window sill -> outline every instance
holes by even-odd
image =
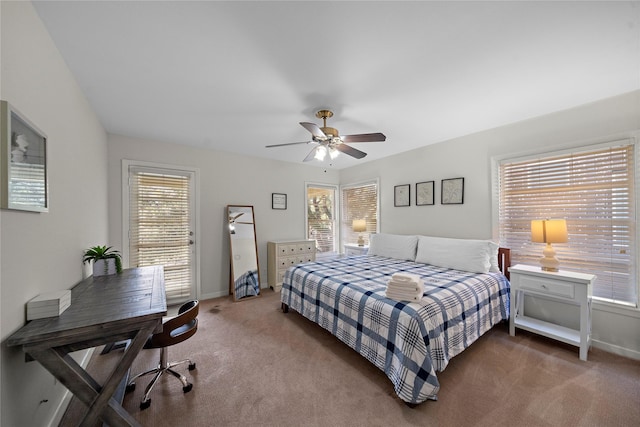
[[[592,306],[594,310],[612,313],[640,319],[640,309],[631,305],[628,305],[620,303],[615,303],[604,300],[593,298],[592,302]]]

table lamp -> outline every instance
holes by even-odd
[[[546,243],[543,253],[544,257],[540,258],[541,270],[557,272],[559,264],[555,251],[552,246],[552,243],[566,243],[568,239],[566,220],[562,219],[548,219],[544,220],[531,220],[531,241],[538,243]]]
[[[353,231],[358,233],[362,233],[366,231],[366,220],[362,219],[357,219],[353,220],[352,225]],[[364,240],[362,234],[360,234],[357,242],[358,246],[364,246]]]

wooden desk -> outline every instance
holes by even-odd
[[[22,346],[23,351],[41,364],[62,383],[89,408],[80,426],[92,426],[100,419],[112,426],[139,426],[139,424],[112,396],[150,334],[161,330],[163,316],[167,314],[163,266],[125,269],[121,274],[86,278],[72,289],[71,306],[58,317],[32,320],[7,339],[7,346]],[[75,351],[131,338],[131,343],[103,386],[99,384],[68,354]]]

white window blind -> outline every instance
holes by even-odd
[[[360,234],[364,237],[365,245],[369,245],[369,235],[376,232],[378,227],[378,186],[377,182],[368,182],[366,183],[343,187],[341,191],[341,199],[342,213],[341,230],[344,243],[356,243]],[[362,233],[353,231],[352,224],[355,219],[364,219],[366,224],[366,231]]]
[[[129,243],[130,249],[129,262],[131,267],[138,267],[154,265],[164,265],[166,296],[169,303],[188,298],[191,294],[192,274],[192,252],[190,242],[191,225],[190,198],[190,178],[186,176],[146,172],[142,170],[132,169],[130,175],[130,228]]]
[[[531,242],[530,223],[532,219],[566,218],[569,238],[566,244],[553,244],[562,269],[594,274],[597,276],[592,296],[607,300],[637,306],[637,287],[635,277],[636,248],[634,179],[635,173],[634,145],[628,140],[588,150],[556,154],[518,161],[502,161],[499,168],[499,217],[501,245],[511,248],[513,262],[536,265],[542,254],[543,244]]]

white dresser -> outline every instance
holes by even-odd
[[[290,267],[305,262],[315,261],[316,251],[315,240],[294,240],[292,241],[272,241],[268,242],[268,285],[276,291],[280,291],[285,272]]]

